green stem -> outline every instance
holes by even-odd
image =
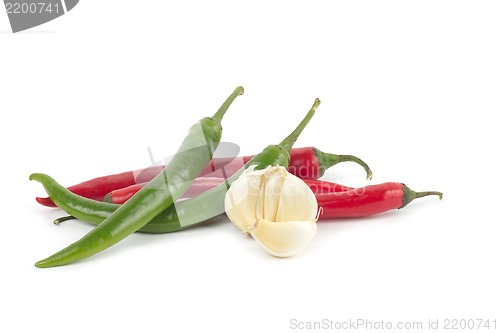
[[[317,98],[316,98],[314,103],[310,110],[305,117],[301,122],[290,135],[283,140],[279,145],[280,146],[284,149],[288,151],[290,151],[293,145],[303,130],[309,122],[314,115],[317,108],[320,105],[321,101]]]
[[[424,192],[414,192],[414,197],[413,199],[419,198],[431,195],[434,195],[439,196],[439,199],[442,200],[443,194],[443,193],[436,191],[426,191]]]
[[[226,100],[221,106],[217,112],[211,118],[216,121],[220,123],[224,115],[232,103],[239,95],[243,95],[244,91],[244,89],[242,86],[238,86],[233,92]]]
[[[434,195],[438,196],[441,201],[443,197],[443,193],[441,192],[436,191],[432,191],[416,192],[412,190],[405,185],[403,185],[403,193],[404,191],[403,199],[403,203],[401,207],[399,208],[403,208],[415,199],[420,198],[427,196]]]
[[[367,175],[367,180],[372,179],[373,174],[370,168],[367,163],[355,156],[351,155],[339,155],[327,153],[323,152],[318,149],[313,147],[315,154],[318,159],[319,164],[320,168],[320,176],[322,176],[327,169],[339,163],[344,162],[352,162],[356,163],[362,167],[363,167]]]
[[[64,222],[66,221],[76,219],[76,217],[69,215],[67,216],[61,217],[54,220],[53,223],[56,225],[61,224],[59,223]]]

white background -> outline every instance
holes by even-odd
[[[82,0],[71,12],[54,21],[22,33],[11,34],[6,14],[0,14],[0,89],[2,172],[0,244],[1,248],[0,301],[2,308],[0,331],[5,332],[259,332],[291,332],[290,319],[305,321],[364,319],[375,321],[423,321],[425,328],[429,319],[496,319],[500,330],[498,175],[498,113],[500,109],[500,4],[496,1],[154,1]],[[223,121],[224,140],[239,143],[243,154],[257,153],[266,145],[279,142],[305,114],[317,96],[323,103],[296,146],[315,146],[325,151],[358,155],[369,163],[375,173],[372,182],[401,181],[416,190],[441,190],[445,199],[425,198],[402,209],[366,219],[319,222],[318,233],[312,244],[296,257],[280,260],[267,255],[255,242],[242,236],[223,216],[218,222],[179,233],[160,235],[135,234],[105,252],[70,266],[38,270],[33,264],[84,235],[93,227],[77,220],[56,227],[50,222],[64,213],[37,205],[33,197],[45,194],[40,184],[27,181],[31,172],[46,172],[66,186],[97,176],[148,166],[148,146],[158,158],[171,155],[193,122],[212,113],[238,84],[247,90],[233,105]],[[352,186],[366,185],[362,169],[351,163],[329,169],[325,178]]]

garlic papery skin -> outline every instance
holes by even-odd
[[[254,166],[249,168],[232,184],[225,197],[225,210],[230,220],[242,231],[250,235],[269,253],[275,256],[282,257],[290,256],[298,252],[310,242],[316,233],[316,217],[318,208],[316,199],[313,192],[302,180],[291,174],[282,166],[274,166],[261,170],[254,170]]]

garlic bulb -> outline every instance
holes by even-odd
[[[250,235],[270,254],[280,257],[287,257],[296,253],[309,244],[316,232],[317,201],[312,191],[302,180],[291,174],[284,168],[280,166],[275,166],[260,170],[254,170],[254,167],[250,167],[232,184],[225,197],[225,210],[230,220],[242,231]]]

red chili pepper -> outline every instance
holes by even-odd
[[[432,191],[422,192],[415,192],[403,184],[391,182],[363,187],[357,189],[325,181],[306,179],[304,181],[312,190],[315,194],[320,211],[319,220],[326,220],[340,218],[346,218],[363,217],[378,214],[390,210],[403,208],[415,199],[430,195],[437,195],[441,200],[443,195],[441,192]],[[129,187],[113,191],[106,196],[104,200],[110,202],[118,204],[122,204],[138,191],[146,184],[136,184]],[[215,183],[219,183],[224,180],[215,178],[206,181],[202,178],[198,178],[193,182],[194,186],[191,195],[195,196],[200,193],[212,188]],[[71,216],[65,216],[54,221],[55,224],[75,218]]]
[[[125,172],[108,176],[103,176],[68,187],[68,190],[83,197],[90,198],[95,200],[102,201],[105,195],[113,190],[123,188],[137,183],[148,182],[163,170],[164,166],[155,166],[145,169]],[[52,207],[56,207],[56,206],[49,197],[37,197],[36,201],[45,206]]]
[[[293,148],[290,153],[291,160],[288,168],[289,172],[303,179],[316,179],[322,176],[327,169],[336,164],[349,161],[357,163],[364,168],[367,174],[367,179],[371,179],[372,173],[370,169],[366,163],[357,157],[350,155],[340,155],[325,153],[313,147]],[[72,192],[81,196],[100,201],[110,192],[130,186],[150,181],[152,179],[163,170],[164,166],[156,166],[139,170],[125,172],[118,174],[100,177],[77,184],[68,188]],[[222,178],[226,178],[231,176],[241,168],[244,164],[250,160],[253,156],[245,156],[232,159],[225,158],[213,159],[205,168],[199,176],[205,176]],[[46,197],[44,198],[36,197],[37,202],[48,207],[56,207],[50,198]]]
[[[406,185],[399,183],[389,182],[376,185],[372,185],[347,191],[332,193],[317,194],[318,207],[322,210],[320,219],[328,219],[358,217],[368,216],[384,212],[389,210],[402,208],[409,204],[414,199],[430,195],[437,195],[441,200],[443,193],[434,191],[422,192],[416,192],[410,189]]]
[[[290,173],[302,179],[317,179],[321,177],[327,169],[336,164],[349,161],[354,162],[362,166],[365,170],[367,174],[367,179],[372,179],[372,173],[367,164],[355,156],[349,155],[338,155],[325,153],[313,147],[305,147],[303,148],[294,148],[291,152],[291,158],[288,170]]]
[[[318,206],[322,210],[319,218],[322,220],[328,219],[360,217],[378,214],[389,210],[403,208],[414,199],[430,195],[437,195],[442,199],[442,193],[433,191],[425,192],[415,192],[403,184],[391,182],[363,187],[357,189],[330,182],[318,180],[304,179],[304,181],[311,189],[315,195],[318,202]],[[146,184],[137,184],[129,187],[117,190],[111,192],[105,197],[104,201],[118,204],[122,204]],[[197,178],[192,184],[186,197],[192,197],[212,188],[223,182],[223,178]]]
[[[190,187],[181,198],[191,198],[217,186],[224,181],[224,178],[208,177],[210,178],[198,177],[193,182]],[[355,190],[353,188],[330,182],[310,179],[304,179],[303,181],[309,186],[315,195],[326,193],[340,192],[344,191]],[[122,204],[132,197],[132,196],[148,183],[142,183],[133,185],[120,189],[112,191],[105,196],[103,200],[106,202],[117,204]]]

